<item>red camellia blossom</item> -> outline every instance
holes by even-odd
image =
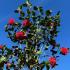
[[[0,49],[4,48],[2,47],[4,46],[0,45]]]
[[[54,57],[50,57],[49,60],[50,65],[53,67],[56,65],[56,58]]]
[[[66,55],[67,54],[69,49],[67,48],[63,48],[65,47],[61,48],[60,49],[61,54]]]
[[[24,19],[26,20],[23,20],[22,25],[25,26],[30,26],[30,23],[28,19]]]
[[[12,18],[11,18],[8,23],[9,25],[13,25],[15,22],[16,21]]]
[[[21,40],[25,39],[26,37],[25,32],[19,31],[21,32],[16,32],[16,39]]]

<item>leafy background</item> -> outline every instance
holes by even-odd
[[[44,9],[51,9],[52,10],[54,14],[58,11],[60,10],[61,12],[61,23],[60,32],[58,36],[57,40],[61,45],[63,47],[69,47],[70,45],[70,30],[69,32],[70,24],[70,19],[69,21],[70,15],[70,10],[69,5],[70,7],[70,1],[68,0],[63,1],[65,0],[32,0],[32,3],[37,5],[40,4],[42,6],[44,6]],[[7,21],[10,20],[8,19],[12,17],[16,19],[17,21],[18,19],[18,15],[14,13],[14,10],[17,9],[18,5],[26,0],[17,0],[19,1],[13,0],[0,0],[0,44],[6,44],[9,48],[13,45],[17,45],[16,44],[11,42],[10,39],[7,38],[7,34],[5,33],[4,28],[5,24],[7,24]],[[64,57],[60,57],[60,59],[58,62],[59,65],[55,67],[57,68],[51,70],[69,70],[70,68],[69,63],[70,59],[70,55],[69,54]]]

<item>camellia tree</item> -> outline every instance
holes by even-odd
[[[28,0],[26,0],[26,2],[21,4],[15,12],[17,15],[17,13],[19,14],[19,18],[20,22],[16,22],[14,18],[10,18],[7,25],[5,27],[5,31],[7,32],[8,36],[12,42],[17,43],[17,46],[12,46],[12,48],[7,48],[6,45],[0,45],[0,70],[2,70],[5,64],[7,70],[10,70],[12,68],[15,70],[24,70],[26,69],[21,69],[25,67],[29,70],[43,70],[43,69],[46,65],[46,70],[50,70],[50,68],[54,68],[54,67],[59,64],[57,64],[57,60],[59,59],[60,55],[67,55],[68,51],[69,53],[69,48],[61,47],[60,48],[60,44],[57,43],[56,40],[57,35],[59,31],[60,21],[60,12],[59,12],[54,16],[52,15],[52,11],[50,10],[43,10],[45,9],[41,6],[36,6],[32,5],[30,1]],[[46,59],[42,61],[41,59]],[[24,46],[24,47],[22,46],[23,44]]]

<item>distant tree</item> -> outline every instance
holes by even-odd
[[[18,8],[19,9],[15,10],[16,11],[14,12],[19,14],[19,20],[21,21],[17,22],[16,22],[14,18],[10,18],[7,25],[5,27],[5,32],[7,32],[8,36],[12,42],[17,43],[17,46],[11,46],[13,47],[9,49],[6,45],[0,45],[0,70],[3,69],[3,68],[6,63],[6,69],[9,70],[12,68],[15,70],[21,70],[25,65],[28,69],[29,70],[43,70],[43,69],[46,65],[46,69],[49,70],[57,65],[57,61],[59,58],[60,54],[65,55],[69,52],[69,48],[60,47],[60,43],[59,45],[56,41],[56,38],[58,35],[60,23],[60,12],[56,12],[58,13],[54,16],[52,15],[52,11],[50,10],[43,10],[45,9],[41,6],[36,6],[32,5],[32,3],[28,0],[26,0],[26,2],[21,4]],[[41,59],[43,59],[45,58],[47,59],[42,61]],[[25,45],[24,47],[21,45]]]

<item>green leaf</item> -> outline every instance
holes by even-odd
[[[38,10],[38,7],[36,6],[33,7],[34,10]]]
[[[52,11],[51,10],[47,10],[46,13],[47,16],[51,15]]]
[[[35,16],[35,12],[33,11],[32,10],[32,15]]]
[[[0,63],[6,61],[7,61],[6,57],[2,56],[0,59]]]
[[[47,70],[50,70],[50,65],[48,61],[47,60],[46,65]]]
[[[50,66],[48,65],[46,65],[47,70],[50,70]]]
[[[50,46],[45,46],[45,50],[48,50],[48,47]]]
[[[30,10],[28,8],[27,11],[28,15],[31,14]]]
[[[5,32],[9,31],[8,30],[8,25],[5,25]]]
[[[32,5],[29,1],[29,0],[26,1],[27,6],[31,8],[32,6]]]
[[[32,15],[32,20],[35,21],[36,21],[37,17],[33,16]]]
[[[39,55],[43,53],[41,51],[37,51],[37,52],[35,53]]]
[[[60,11],[59,12],[58,10],[57,15],[60,15]]]
[[[22,9],[22,5],[21,5],[17,8]]]
[[[23,17],[19,17],[19,20],[24,20],[24,18]]]
[[[42,62],[40,65],[41,70],[43,70],[43,69],[45,66],[45,62]]]
[[[21,5],[24,7],[27,7],[27,4],[25,3]]]
[[[24,17],[25,15],[25,13],[23,12],[21,12],[21,16]]]
[[[7,50],[7,54],[10,55],[13,53],[12,50],[11,50],[6,47],[4,48]]]
[[[40,7],[38,8],[41,14],[43,14],[43,9],[44,8]]]

